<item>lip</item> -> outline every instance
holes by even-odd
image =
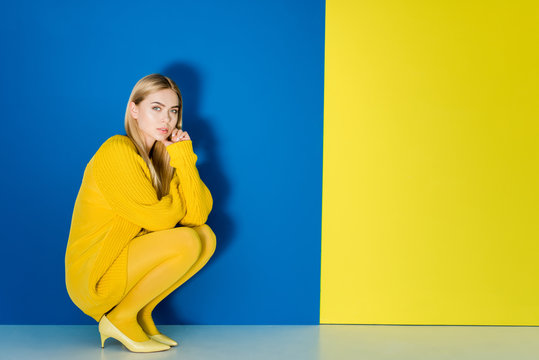
[[[168,128],[157,128],[157,130],[164,134],[168,133],[169,129],[168,131]]]

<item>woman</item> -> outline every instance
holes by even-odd
[[[114,135],[104,142],[86,166],[81,186],[75,202],[65,259],[66,285],[70,298],[86,314],[98,321],[102,348],[107,337],[115,338],[133,352],[150,352],[167,350],[178,343],[158,331],[152,319],[152,311],[158,303],[202,268],[214,253],[216,241],[213,231],[205,223],[213,204],[212,196],[200,177],[195,165],[197,157],[193,152],[191,140],[188,133],[182,130],[182,97],[177,85],[167,76],[152,74],[138,80],[131,93],[125,115],[125,127],[127,135]]]

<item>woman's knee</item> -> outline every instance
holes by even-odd
[[[197,259],[201,253],[202,247],[201,240],[199,235],[196,231],[191,228],[186,227],[173,228],[174,236],[171,237],[168,247],[171,255],[182,257],[188,256]]]
[[[204,247],[204,252],[211,256],[215,252],[216,246],[216,236],[212,229],[206,224],[195,227],[194,229],[198,234]]]

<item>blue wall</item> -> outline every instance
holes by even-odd
[[[184,127],[192,138],[201,176],[214,195],[214,209],[208,221],[218,237],[217,251],[207,266],[160,304],[154,313],[157,324],[319,324],[320,241],[322,168],[324,36],[324,1],[290,0],[236,1],[203,1],[33,2],[23,1],[6,3],[0,13],[1,64],[0,70],[3,134],[1,192],[3,198],[0,324],[95,324],[70,301],[64,283],[64,257],[73,207],[86,164],[101,143],[114,134],[124,134],[123,118],[130,91],[138,79],[154,71],[174,78],[184,95]]]

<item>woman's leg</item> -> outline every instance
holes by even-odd
[[[201,242],[197,232],[189,227],[182,227],[167,230],[154,232],[135,238],[129,243],[128,260],[127,292],[123,299],[107,314],[107,318],[121,331],[134,341],[145,341],[149,339],[137,321],[137,313],[154,298],[165,291],[190,269],[200,256],[201,250]]]
[[[200,256],[193,266],[180,278],[170,287],[165,291],[150,302],[139,311],[137,318],[140,325],[147,335],[155,335],[160,333],[157,329],[151,316],[152,312],[158,303],[160,303],[162,300],[190,278],[202,268],[208,261],[214,253],[216,246],[216,237],[211,228],[208,225],[204,224],[203,225],[191,228],[196,231],[200,238],[202,247]]]

